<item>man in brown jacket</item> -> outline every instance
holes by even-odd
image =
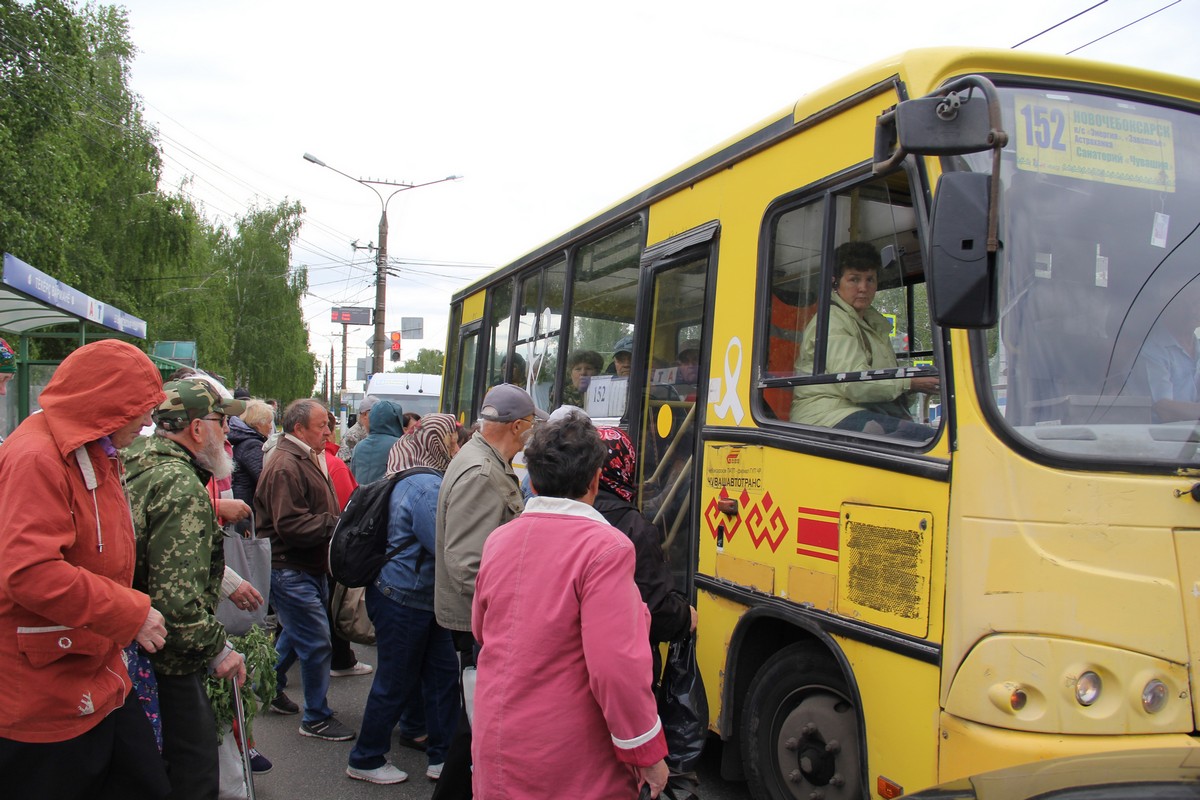
[[[261,473],[254,501],[259,533],[270,537],[272,548],[271,598],[283,630],[276,643],[278,658],[276,666],[279,692],[270,707],[284,714],[297,714],[300,708],[284,694],[287,670],[299,659],[304,693],[304,713],[299,730],[301,735],[332,741],[352,740],[356,733],[336,719],[326,701],[332,653],[330,628],[326,610],[329,595],[327,554],[330,538],[338,516],[338,502],[326,468],[323,447],[328,427],[328,411],[315,400],[296,400],[284,410],[283,435]]]

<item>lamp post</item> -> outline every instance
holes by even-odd
[[[379,199],[381,204],[381,215],[378,228],[377,265],[376,276],[376,292],[372,363],[372,373],[380,373],[384,371],[386,293],[387,269],[387,242],[388,230],[387,207],[393,197],[404,191],[449,181],[458,180],[461,176],[453,175],[440,179],[417,184],[357,178],[329,165],[310,153],[304,153],[303,158],[310,162],[333,171],[371,189]],[[386,198],[376,186],[396,187]]]

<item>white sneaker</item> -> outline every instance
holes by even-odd
[[[444,762],[440,763],[429,765],[425,773],[427,778],[435,781],[439,780],[443,770]]]
[[[408,779],[408,774],[389,763],[386,763],[380,767],[373,769],[362,769],[347,765],[346,774],[350,778],[383,785],[401,783]]]
[[[330,669],[330,677],[344,677],[365,675],[373,672],[373,666],[360,661],[356,663],[353,667],[346,669]]]

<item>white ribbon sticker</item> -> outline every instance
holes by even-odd
[[[743,349],[739,338],[735,336],[728,343],[724,360],[724,373],[725,391],[720,403],[715,406],[713,410],[715,415],[720,419],[724,419],[728,413],[732,411],[734,423],[740,425],[745,414],[737,394],[737,384],[740,377],[743,361]],[[736,362],[732,370],[730,364],[731,354],[735,347],[737,351]]]

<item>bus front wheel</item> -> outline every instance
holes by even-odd
[[[742,716],[740,737],[745,770],[753,796],[759,800],[861,800],[863,796],[858,715],[843,677],[828,657],[818,658],[803,644],[790,646],[771,657],[756,674],[750,686],[746,711]]]

